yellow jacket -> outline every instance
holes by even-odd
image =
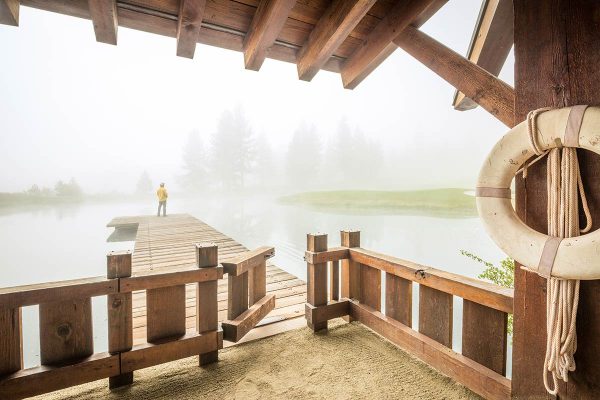
[[[168,194],[166,188],[162,187],[160,187],[157,191],[157,196],[159,201],[166,201],[168,197]]]

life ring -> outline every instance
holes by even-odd
[[[485,161],[478,178],[476,194],[477,209],[487,232],[492,239],[504,252],[529,269],[537,272],[541,275],[567,279],[591,280],[600,279],[600,230],[575,237],[562,239],[548,236],[536,231],[524,224],[516,214],[511,201],[511,183],[516,173],[535,153],[528,136],[528,122],[524,121],[510,130],[495,146]],[[561,146],[582,148],[600,154],[600,107],[576,106],[548,111],[539,115],[537,119],[537,142],[543,151]]]

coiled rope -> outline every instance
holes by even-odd
[[[591,230],[592,220],[581,178],[576,148],[570,147],[562,147],[544,151],[538,143],[536,117],[551,108],[543,108],[529,113],[527,117],[530,144],[538,157],[522,169],[524,178],[527,174],[527,167],[538,161],[547,155],[548,233],[551,236],[564,238],[578,236]],[[568,373],[576,368],[574,357],[577,348],[576,319],[579,300],[580,281],[561,279],[550,276],[547,280],[547,342],[543,373],[543,379],[546,390],[554,396],[558,391],[558,379],[568,382]],[[578,203],[580,195],[587,223],[585,228],[580,230]],[[552,388],[549,381],[549,373],[552,378]]]

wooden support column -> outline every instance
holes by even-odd
[[[177,55],[183,57],[193,59],[204,13],[206,0],[181,0],[178,20],[177,37]]]
[[[306,81],[310,81],[334,53],[341,44],[358,24],[377,0],[334,0],[327,9],[315,27],[311,32],[307,42],[301,49],[298,54],[297,66],[299,79]]]
[[[196,297],[197,301],[196,306],[197,307],[196,314],[197,332],[202,333],[210,331],[214,331],[218,329],[218,303],[217,299],[218,287],[218,279],[211,281],[201,282],[197,284]],[[196,258],[198,268],[218,267],[218,245],[211,243],[209,244],[196,244]],[[199,355],[199,362],[200,366],[209,364],[218,361],[218,345],[216,349]]]
[[[417,20],[422,14],[432,15],[447,1],[423,0],[405,0],[396,2],[394,7],[389,11],[385,17],[373,30],[368,36],[365,41],[352,55],[346,62],[342,70],[342,79],[344,88],[353,89],[390,55],[395,50],[395,46],[392,42],[395,37],[405,28],[410,24]]]
[[[506,83],[442,44],[417,29],[413,27],[407,27],[393,42],[418,60],[453,86],[460,90],[506,125],[512,127],[514,120],[514,90]]]
[[[268,48],[274,44],[297,0],[261,0],[259,4],[249,29],[244,40],[243,46],[245,66],[246,69],[258,71],[264,62]]]
[[[110,354],[117,354],[131,350],[133,345],[132,306],[132,292],[111,294],[107,296],[108,317],[108,349]],[[112,252],[107,255],[107,278],[110,279],[131,277],[132,271],[132,255],[130,251],[122,251],[120,252]],[[109,378],[109,388],[113,389],[134,383],[133,382],[133,372],[126,372],[116,376]]]
[[[307,303],[315,307],[327,305],[328,300],[327,293],[327,262],[316,264],[307,263]],[[327,234],[307,234],[307,251],[316,252],[326,251],[328,247],[327,242]],[[327,329],[327,321],[312,324],[311,322],[307,322],[308,327],[315,331]]]
[[[92,20],[97,41],[100,42],[115,45],[117,44],[117,33],[118,25],[116,0],[88,0],[90,16]]]
[[[17,26],[19,25],[19,16],[20,0],[0,0],[0,24],[4,24],[8,25]]]
[[[344,260],[342,260],[341,271],[341,297],[358,300],[360,295],[361,264],[349,259]],[[340,232],[341,240],[341,246],[351,248],[360,247],[360,231],[346,230]],[[352,322],[352,318],[349,316],[343,318],[348,322]]]
[[[600,80],[597,75],[600,62],[600,3],[595,0],[551,0],[540,2],[514,0],[515,56],[515,123],[525,120],[528,111],[546,106],[561,107],[579,104],[600,105]],[[515,272],[513,360],[512,386],[514,398],[550,398],[543,387],[542,372],[546,342],[546,282],[536,274],[524,271],[517,265]],[[560,386],[559,397],[566,399],[585,399],[600,398],[600,281],[582,281],[577,322],[578,348],[575,354],[576,370],[569,374],[569,383]],[[540,162],[529,168],[526,181],[520,175],[516,181],[516,205],[519,216],[532,228],[545,233],[547,229],[546,210],[546,162]],[[593,229],[598,229],[600,220],[600,157],[580,150],[580,164],[583,181],[594,222]]]

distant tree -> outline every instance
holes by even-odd
[[[29,195],[34,196],[40,196],[42,192],[38,185],[37,184],[33,184],[30,189],[28,189],[26,193]]]
[[[272,148],[264,134],[257,135],[253,143],[253,156],[254,161],[250,169],[257,186],[261,188],[272,188],[278,185],[280,177],[279,170],[277,167],[277,161]]]
[[[61,180],[57,182],[54,189],[57,196],[66,198],[79,199],[83,197],[83,192],[81,188],[74,178],[70,178],[72,179],[67,183],[66,183]]]
[[[319,180],[320,156],[320,142],[314,126],[309,126],[302,124],[295,132],[289,145],[286,157],[286,172],[288,179],[288,183],[299,189],[304,189],[316,186]]]
[[[201,190],[205,188],[208,181],[207,160],[207,153],[203,142],[198,131],[196,130],[190,132],[185,146],[183,150],[183,166],[184,174],[181,178],[181,185],[187,190],[192,192]]]
[[[141,195],[146,195],[152,193],[153,188],[152,183],[152,182],[147,171],[143,171],[136,185],[136,194]]]
[[[233,111],[225,111],[219,119],[216,131],[211,138],[211,151],[210,164],[211,178],[215,179],[216,185],[226,190],[233,190],[242,189],[245,185],[246,176],[251,169],[255,156],[253,149],[253,134],[248,122],[245,117],[242,109],[238,107]]]

